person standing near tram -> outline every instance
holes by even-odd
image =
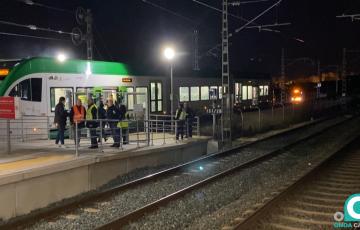
[[[186,116],[186,112],[182,103],[180,103],[178,109],[176,111],[175,118],[177,127],[176,134],[176,140],[179,140],[179,136],[181,136],[182,141],[183,140],[184,132],[184,128]]]
[[[125,144],[125,145],[129,143],[129,116],[127,112],[126,106],[123,104],[121,104],[119,108],[120,115],[119,117],[120,121],[118,122],[117,127],[121,129],[122,133],[123,144]]]
[[[81,129],[85,127],[85,121],[84,123],[86,116],[86,110],[84,106],[83,107],[82,102],[80,98],[77,98],[76,104],[72,107],[70,114],[70,121],[72,125],[74,137],[75,144],[80,145]],[[77,127],[77,134],[76,131],[76,125]]]
[[[60,97],[59,99],[59,103],[56,105],[55,110],[55,114],[54,123],[55,125],[58,129],[58,131],[55,144],[58,145],[60,146],[58,147],[64,147],[64,135],[66,124],[67,117],[68,115],[66,110],[65,109],[65,97]]]
[[[88,109],[86,112],[86,127],[89,128],[90,131],[91,145],[89,148],[93,149],[98,148],[98,144],[97,139],[96,129],[98,126],[98,121],[94,121],[97,120],[97,107],[94,102],[94,100],[90,97],[88,100]]]
[[[120,112],[118,107],[114,105],[113,99],[108,99],[108,101],[107,118],[109,121],[109,125],[112,132],[114,143],[111,147],[120,147],[120,128],[117,127],[117,124],[120,116]]]

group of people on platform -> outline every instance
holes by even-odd
[[[70,113],[65,109],[65,98],[60,96],[58,103],[55,108],[55,115],[54,122],[58,129],[58,131],[55,143],[60,147],[64,147],[64,134],[68,116],[69,117],[73,132],[75,144],[79,146],[81,137],[81,130],[86,127],[90,130],[91,146],[88,148],[94,149],[98,148],[98,144],[101,140],[97,133],[97,129],[101,124],[101,135],[104,140],[107,141],[107,137],[104,131],[105,126],[108,125],[110,128],[114,143],[111,147],[120,147],[120,138],[123,137],[123,144],[127,144],[129,136],[128,123],[128,116],[126,106],[122,104],[116,105],[111,98],[107,100],[105,104],[101,101],[98,107],[90,96],[87,101],[88,107],[87,109],[83,106],[80,98],[76,99],[76,104],[72,107]]]
[[[101,135],[104,140],[107,141],[107,136],[104,131],[107,124],[109,126],[114,143],[110,147],[120,147],[120,138],[122,137],[122,144],[128,144],[129,140],[129,131],[128,116],[126,106],[122,104],[116,105],[112,99],[108,99],[105,104],[101,101],[97,107],[93,99],[89,96],[87,103],[88,104],[87,109],[83,106],[80,98],[77,98],[76,103],[71,109],[70,114],[65,108],[65,97],[60,97],[58,103],[55,108],[55,114],[54,123],[57,127],[58,131],[55,143],[60,147],[64,147],[64,134],[68,116],[69,117],[73,132],[74,140],[76,145],[80,146],[81,133],[83,128],[87,127],[90,131],[91,146],[89,148],[93,149],[98,148],[98,142],[101,141],[96,129],[101,126]],[[192,137],[192,130],[194,119],[194,112],[187,103],[180,103],[175,115],[176,140],[179,140],[179,136],[183,141],[184,135],[187,139]]]

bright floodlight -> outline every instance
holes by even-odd
[[[67,56],[65,54],[61,53],[60,52],[57,56],[57,60],[60,62],[64,62],[67,58]]]
[[[164,51],[164,55],[166,59],[171,60],[173,60],[175,56],[175,51],[171,48],[166,48]]]

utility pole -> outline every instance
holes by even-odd
[[[198,47],[199,39],[199,32],[198,30],[194,30],[194,64],[193,69],[194,71],[198,71],[200,70],[199,63],[199,45]]]
[[[319,59],[317,62],[317,74],[319,78],[319,81],[317,85],[317,98],[320,98],[320,93],[321,93],[320,91],[322,78],[321,76],[320,61]]]
[[[346,48],[343,48],[343,55],[342,59],[343,57],[342,64],[342,75],[341,73],[342,81],[342,96],[345,97],[346,95],[347,88],[346,75],[347,74],[346,67],[347,66],[346,53],[347,52]]]
[[[222,96],[222,111],[221,122],[222,136],[221,134],[222,140],[222,147],[231,147],[232,135],[232,129],[231,131],[232,123],[232,109],[230,83],[229,60],[229,47],[228,16],[228,0],[223,0],[222,19],[222,91],[223,89]]]
[[[285,98],[285,50],[286,49],[282,48],[281,55],[281,72],[280,85],[281,95],[281,99],[280,97],[281,104],[284,104],[286,99]]]
[[[89,9],[87,9],[85,21],[86,21],[87,32],[86,35],[87,54],[87,58],[88,60],[92,60],[93,58],[93,37],[92,24],[93,20],[91,10]]]

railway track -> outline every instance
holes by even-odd
[[[147,213],[155,210],[173,200],[184,195],[190,191],[194,190],[243,168],[249,167],[265,160],[270,159],[280,154],[284,151],[332,128],[344,123],[349,119],[332,119],[309,125],[305,127],[299,128],[253,143],[248,144],[228,151],[216,154],[142,178],[108,190],[92,194],[63,207],[35,216],[36,222],[34,225],[34,216],[31,220],[25,219],[19,222],[11,223],[1,226],[0,228],[35,229],[44,227],[44,224],[56,225],[56,222],[61,225],[63,219],[77,220],[82,223],[83,214],[78,214],[86,212],[87,217],[91,216],[97,224],[83,225],[82,228],[87,229],[97,228],[100,229],[117,229],[122,226],[141,217]],[[180,177],[185,177],[184,182],[166,190],[155,199],[145,199],[142,205],[130,208],[126,207],[122,211],[116,210],[104,219],[96,220],[96,215],[105,210],[109,210],[114,202],[116,196],[121,196],[125,193],[136,193],[139,189],[142,190],[150,189],[146,192],[151,193],[151,185],[159,182],[176,183]],[[208,167],[212,166],[212,170],[202,174],[202,167]],[[243,160],[235,162],[240,156]],[[130,198],[126,196],[119,201]],[[258,151],[256,154],[252,151],[256,149]]]
[[[334,229],[335,225],[343,223],[342,219],[344,204],[347,198],[352,194],[359,193],[360,187],[360,138],[358,138],[342,150],[331,156],[293,184],[285,189],[249,216],[239,223],[233,226],[233,229],[269,229],[292,230],[319,229]],[[339,218],[337,222],[334,218]]]

